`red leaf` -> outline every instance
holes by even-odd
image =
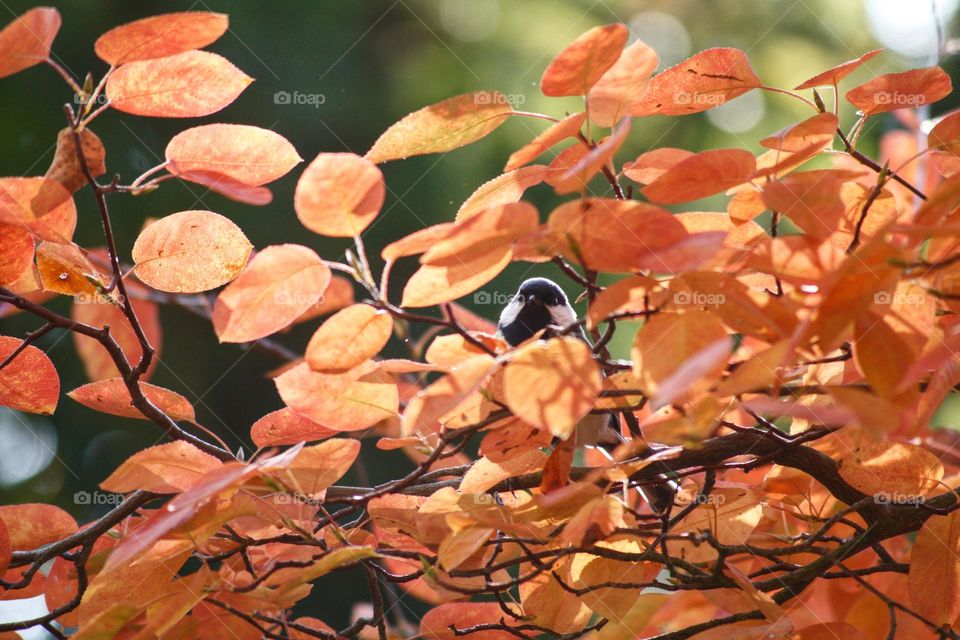
[[[625,25],[617,23],[593,28],[584,33],[557,55],[546,68],[541,79],[541,89],[544,95],[555,97],[564,96],[585,95],[615,63],[620,56],[629,36],[629,32]]]
[[[325,427],[314,421],[287,408],[283,408],[266,415],[255,422],[251,429],[251,438],[258,447],[288,445],[325,439],[340,432]]]
[[[700,112],[722,105],[727,101],[762,85],[761,81],[752,68],[744,51],[732,48],[714,48],[701,52],[655,76],[649,83],[646,92],[634,115],[682,115]]]
[[[580,112],[571,115],[553,124],[537,136],[525,146],[511,154],[504,168],[505,173],[527,164],[552,146],[565,139],[577,135],[586,117],[586,113]]]
[[[89,383],[75,389],[67,394],[73,400],[96,411],[113,415],[138,419],[147,419],[132,403],[132,399],[124,381],[120,378],[112,378]],[[194,407],[187,399],[175,392],[148,383],[140,382],[140,388],[146,398],[174,420],[195,421]]]
[[[867,115],[907,108],[916,108],[939,100],[950,94],[952,85],[949,75],[938,66],[911,70],[900,73],[885,74],[874,78],[852,89],[845,94],[846,99]]]
[[[698,153],[677,163],[668,169],[642,190],[643,195],[654,202],[670,204],[692,201],[721,192],[747,181],[756,170],[756,162],[752,153],[741,149],[721,149]]]
[[[52,43],[61,25],[61,17],[56,9],[48,7],[37,7],[26,12],[5,27],[0,33],[0,78],[8,76],[45,61],[49,55]]]
[[[357,237],[375,218],[383,205],[386,187],[381,170],[369,160],[351,153],[321,153],[306,169],[298,181],[294,198],[294,207],[301,222],[309,229],[318,234],[335,237]]]
[[[60,387],[59,377],[53,364],[43,351],[32,345],[29,345],[0,370],[0,405],[26,412],[44,414],[52,414],[57,406]],[[6,336],[0,336],[0,362],[4,362],[22,343],[22,339]]]
[[[112,108],[135,115],[163,117],[200,117],[216,112],[231,104],[253,80],[221,56],[206,51],[189,51],[173,56],[124,64],[109,77],[105,91]]]
[[[98,38],[95,44],[95,51],[98,57],[112,65],[118,65],[130,61],[165,57],[207,46],[224,34],[228,27],[228,17],[224,14],[208,12],[179,12],[153,16],[115,27]]]
[[[590,90],[587,99],[591,120],[601,126],[610,127],[624,117],[636,115],[650,78],[659,65],[659,58],[653,49],[638,39],[636,42],[625,48],[617,61]]]
[[[841,80],[861,66],[865,62],[884,51],[884,49],[877,49],[866,53],[856,59],[845,62],[814,76],[796,87],[795,90],[801,90],[820,86],[835,85]]]

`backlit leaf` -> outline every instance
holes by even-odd
[[[505,173],[525,165],[559,142],[567,138],[576,136],[586,118],[586,113],[581,112],[573,114],[551,125],[522,148],[512,153],[504,169]]]
[[[217,112],[233,102],[253,80],[222,57],[206,51],[188,51],[174,56],[134,62],[121,66],[110,76],[106,86],[106,94],[112,108],[135,115],[165,117],[198,117]]]
[[[877,49],[867,52],[858,58],[843,63],[814,76],[797,86],[794,90],[801,90],[821,86],[834,85],[838,84],[841,80],[861,66],[865,62],[884,51],[883,49]]]
[[[69,295],[85,294],[93,299],[105,283],[98,271],[77,245],[42,242],[37,248],[37,267],[44,290]],[[108,299],[104,294],[104,300]]]
[[[629,32],[625,25],[617,23],[608,25],[595,27],[582,34],[555,57],[546,68],[541,78],[540,85],[544,95],[553,97],[564,96],[585,95],[617,61],[629,36]]]
[[[43,414],[52,414],[57,406],[60,387],[59,377],[53,364],[44,352],[32,345],[28,345],[0,370],[0,405],[25,412]],[[21,339],[8,336],[0,336],[0,362],[6,361],[21,344]]]
[[[720,192],[747,181],[757,168],[753,153],[740,149],[721,149],[702,152],[684,159],[672,166],[647,185],[642,191],[643,195],[654,202],[669,204],[692,201]]]
[[[141,450],[126,459],[110,476],[99,484],[103,490],[118,493],[127,493],[137,490],[144,490],[156,493],[177,493],[191,486],[205,473],[222,465],[220,461],[185,441],[174,441]]]
[[[905,498],[928,494],[937,487],[944,475],[944,466],[934,454],[919,446],[896,442],[863,442],[839,460],[838,469],[842,478],[851,485],[865,494],[877,496],[882,503],[884,496]]]
[[[300,245],[285,244],[270,246],[257,253],[241,274],[218,295],[214,308],[212,322],[221,342],[250,342],[277,332],[295,321],[322,297],[332,276],[330,270],[313,250]]]
[[[306,349],[305,357],[311,369],[323,372],[340,372],[347,371],[378,354],[388,341],[393,332],[393,320],[390,314],[365,304],[355,304],[339,311],[324,322],[313,335]]]
[[[534,425],[546,428],[556,436],[564,440],[572,434],[577,422],[594,407],[601,384],[599,369],[588,346],[582,341],[570,336],[543,341],[535,341],[519,349],[506,366],[504,377],[505,402],[517,416]]]
[[[499,205],[513,203],[519,201],[527,189],[537,185],[544,181],[548,173],[547,167],[543,165],[532,165],[514,169],[488,181],[475,190],[463,203],[457,213],[456,220],[460,221],[486,209]]]
[[[78,531],[77,522],[65,511],[53,505],[32,503],[0,506],[0,517],[6,525],[9,537],[10,547],[14,550],[22,550],[33,549],[48,543],[55,542]]]
[[[359,235],[375,218],[384,203],[385,185],[382,173],[370,160],[350,153],[321,153],[306,169],[297,183],[294,204],[298,217],[307,228],[318,234],[336,237],[351,237]]]
[[[647,85],[647,90],[633,115],[682,115],[700,112],[722,105],[727,101],[760,86],[761,81],[752,68],[744,51],[732,48],[716,48],[703,51],[653,77]]]
[[[119,377],[92,382],[77,388],[67,394],[72,399],[96,411],[119,416],[145,420],[147,419],[132,403],[132,399],[124,381]],[[195,421],[195,414],[192,404],[178,393],[147,383],[140,382],[140,388],[146,398],[174,420]]]
[[[219,38],[228,29],[228,17],[224,14],[208,12],[178,12],[148,17],[113,28],[98,38],[95,44],[95,51],[98,57],[113,65],[139,60],[164,57],[207,46]]]
[[[256,421],[251,428],[251,439],[259,447],[297,444],[299,442],[321,440],[339,433],[327,428],[314,421],[287,408],[284,408],[270,413]]]
[[[136,240],[132,252],[137,276],[148,285],[162,291],[194,293],[215,288],[235,279],[246,266],[252,246],[239,228],[227,218],[209,211],[193,210],[172,214],[149,225]]]
[[[272,131],[253,126],[233,124],[209,124],[188,129],[173,137],[166,147],[165,154],[169,171],[175,175],[190,174],[196,171],[207,171],[217,173],[249,186],[260,186],[278,179],[288,172],[302,160],[292,145],[282,136]]]
[[[0,78],[8,76],[45,61],[49,55],[52,43],[61,25],[61,17],[56,9],[49,7],[36,7],[17,17],[0,31]]]
[[[659,64],[659,58],[654,50],[642,41],[638,40],[625,48],[616,62],[589,91],[587,98],[588,110],[592,121],[603,127],[611,127],[623,117],[635,115],[646,89],[647,83]]]
[[[952,85],[949,75],[939,67],[933,67],[910,70],[905,72],[886,74],[874,78],[852,89],[845,94],[845,98],[865,114],[869,115],[908,108],[916,108],[940,100],[949,94],[952,89]]]
[[[376,141],[365,157],[370,161],[378,164],[411,156],[449,151],[473,142],[485,136],[502,124],[513,110],[505,96],[495,91],[478,91],[451,98],[424,108],[410,114],[386,130]]]
[[[960,512],[955,511],[947,515],[931,515],[922,526],[912,549],[909,573],[909,591],[912,610],[930,620],[937,625],[950,625],[960,614],[960,563],[956,560],[960,549]]]
[[[633,346],[634,371],[640,377],[642,388],[650,394],[655,393],[663,383],[680,370],[688,360],[728,338],[726,329],[712,312],[696,310],[678,314],[662,313],[652,317],[638,333]],[[719,360],[711,360],[712,366],[701,372],[701,378],[711,379],[718,376],[725,362]]]

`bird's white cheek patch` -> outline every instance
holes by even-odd
[[[523,306],[521,302],[517,301],[511,301],[502,311],[499,321],[499,326],[507,326],[513,323]]]
[[[576,315],[572,308],[567,305],[557,305],[549,307],[550,315],[551,313],[552,324],[563,327],[567,326],[577,321]]]

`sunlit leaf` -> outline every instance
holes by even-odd
[[[113,65],[139,60],[164,57],[203,47],[217,40],[228,29],[228,17],[224,14],[208,12],[178,12],[148,17],[113,28],[98,38],[95,44],[95,51],[98,57]]]
[[[251,428],[251,440],[259,447],[295,444],[299,442],[319,440],[336,435],[338,432],[327,428],[314,421],[287,408],[284,408],[270,413],[256,421]]]
[[[611,127],[623,117],[636,115],[650,78],[659,65],[659,58],[654,50],[644,42],[637,40],[625,48],[616,62],[589,91],[586,99],[591,120],[600,126]]]
[[[166,147],[165,155],[170,173],[187,175],[197,171],[207,171],[217,173],[249,186],[258,186],[274,181],[287,173],[302,160],[292,145],[282,136],[270,130],[248,125],[228,124],[209,124],[188,129],[173,137]]]
[[[216,288],[236,278],[246,266],[252,246],[239,228],[227,218],[209,211],[193,210],[172,214],[149,225],[136,240],[132,252],[136,274],[144,282],[154,288],[171,292],[198,292]]]
[[[143,490],[155,493],[177,493],[191,486],[204,474],[222,464],[219,460],[186,442],[176,441],[154,446],[137,452],[128,458],[108,477],[99,484],[103,490],[118,493],[126,493],[138,490]]]
[[[393,332],[393,320],[390,314],[365,304],[356,304],[339,311],[324,322],[313,335],[306,349],[305,357],[311,369],[322,372],[340,372],[347,371],[378,354],[388,341]]]
[[[321,153],[306,169],[298,181],[294,201],[297,216],[307,228],[318,234],[336,237],[351,237],[359,235],[375,218],[383,205],[385,193],[385,185],[382,173],[370,160],[350,153]]]
[[[720,192],[747,181],[757,168],[753,153],[740,149],[721,149],[702,152],[681,160],[669,168],[647,185],[642,191],[643,195],[654,202],[671,204],[696,200]]]
[[[52,43],[58,32],[62,22],[59,12],[53,7],[36,7],[17,17],[0,31],[0,78],[8,76],[45,61],[49,55]]]
[[[869,115],[908,108],[917,108],[944,98],[952,91],[952,85],[949,75],[938,66],[878,76],[852,89],[845,94],[846,99],[865,114]]]
[[[797,86],[794,90],[801,90],[820,86],[835,85],[870,59],[884,51],[883,49],[878,49],[867,52],[858,58],[843,63],[814,76]]]
[[[581,112],[573,114],[553,124],[520,149],[512,153],[505,166],[503,171],[508,172],[525,165],[559,142],[569,137],[575,137],[580,130],[582,125],[586,118],[586,113]]]
[[[60,389],[59,377],[53,364],[44,352],[31,344],[22,350],[0,370],[0,405],[25,412],[43,414],[52,414],[56,408]],[[0,362],[5,362],[21,345],[22,339],[6,336],[0,336]]]
[[[6,525],[11,549],[16,550],[33,549],[49,543],[57,541],[76,532],[78,528],[75,520],[63,510],[53,505],[32,503],[0,506],[0,517]]]
[[[541,78],[540,85],[544,95],[553,97],[562,96],[585,95],[617,61],[629,36],[629,32],[625,25],[617,23],[608,25],[595,27],[582,34],[555,57],[546,68]]]
[[[67,394],[72,399],[94,410],[108,414],[138,419],[148,419],[132,403],[131,396],[123,379],[119,377],[92,382],[77,388]],[[142,392],[151,403],[175,420],[195,421],[195,414],[192,404],[178,393],[147,383],[139,383]]]

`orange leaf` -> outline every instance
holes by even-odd
[[[542,75],[540,83],[543,94],[550,97],[585,95],[618,60],[630,34],[625,25],[617,23],[592,28],[581,35],[557,55],[549,64]]]
[[[403,292],[401,307],[426,307],[454,300],[474,291],[496,277],[512,260],[512,246],[506,242],[500,242],[493,246],[472,247],[470,253],[459,256],[457,261],[443,265],[424,265],[409,278]]]
[[[298,181],[295,194],[294,205],[298,218],[309,229],[318,234],[335,237],[351,237],[359,235],[375,219],[383,204],[385,193],[385,185],[382,173],[371,161],[351,153],[321,153],[306,169]]]
[[[643,195],[654,202],[672,204],[696,200],[723,191],[747,181],[756,170],[756,160],[751,152],[740,149],[720,149],[698,153],[680,161],[669,168],[647,185],[642,191]]]
[[[625,311],[638,311],[650,306],[648,298],[650,292],[658,286],[656,281],[645,276],[636,276],[626,278],[606,287],[594,300],[591,304],[587,315],[589,328],[594,327],[610,314]]]
[[[914,354],[902,336],[876,314],[868,312],[859,315],[855,320],[854,347],[854,354],[857,364],[866,377],[871,388],[877,395],[893,400],[899,386],[901,377],[915,360]]]
[[[128,361],[137,364],[142,356],[142,349],[138,338],[125,314],[103,295],[89,296],[82,295],[75,298],[71,313],[72,320],[99,327],[109,325],[113,339],[118,343]],[[111,355],[102,344],[93,338],[74,333],[74,341],[88,378],[94,380],[116,377],[120,375]],[[146,336],[159,356],[162,344],[162,332],[157,304],[149,300],[144,300],[131,297],[131,302]],[[156,366],[159,358],[155,357],[144,379],[146,379]],[[128,283],[128,291],[134,288]]]
[[[228,29],[228,17],[224,14],[208,12],[180,12],[148,17],[113,28],[99,37],[95,44],[95,51],[98,57],[112,65],[117,65],[132,61],[165,57],[207,46],[219,38]]]
[[[649,80],[659,64],[659,59],[655,51],[642,41],[638,40],[625,48],[617,61],[590,90],[587,96],[588,109],[592,121],[603,127],[611,127],[623,117],[636,115]]]
[[[10,546],[13,550],[29,550],[60,540],[78,531],[77,524],[73,517],[58,507],[52,505],[32,503],[0,506],[0,518],[6,524],[9,536]]]
[[[76,208],[70,193],[55,181],[39,177],[30,178],[0,178],[0,223],[16,226],[26,230],[40,239],[67,244],[72,239],[76,224]],[[48,208],[51,203],[57,203],[53,209]]]
[[[311,369],[322,372],[345,372],[378,354],[388,341],[393,332],[393,320],[390,314],[365,304],[355,304],[337,312],[322,324],[313,335],[306,349],[305,358]]]
[[[567,138],[577,136],[586,117],[586,113],[580,112],[571,115],[553,124],[520,149],[511,154],[504,168],[505,173],[525,165],[559,142]]]
[[[223,465],[216,458],[199,450],[195,446],[183,441],[174,441],[138,451],[127,459],[106,479],[99,484],[103,490],[118,493],[127,493],[138,490],[143,490],[161,494],[178,493],[193,485],[199,478],[209,471]]]
[[[195,170],[191,171],[180,171],[173,169],[178,177],[183,180],[199,184],[223,196],[236,201],[255,206],[261,206],[271,203],[273,196],[271,192],[267,187],[247,185],[229,176],[212,171]]]
[[[766,183],[763,189],[763,201],[768,209],[779,212],[789,217],[795,224],[812,237],[822,240],[828,237],[837,230],[845,210],[841,195],[842,182],[827,171],[812,171],[800,173],[794,173],[780,180]]]
[[[608,537],[616,528],[625,524],[623,518],[624,512],[622,502],[613,496],[607,495],[598,497],[584,505],[568,523],[562,534],[561,539],[575,547],[589,546]]]
[[[445,417],[454,412],[469,411],[474,407],[462,407],[466,400],[470,399],[475,391],[488,380],[496,366],[495,361],[488,355],[484,354],[470,358],[452,368],[446,375],[419,392],[409,401],[402,415],[401,434],[405,436],[435,432],[437,423],[443,423]]]
[[[752,68],[744,51],[732,48],[716,48],[703,51],[653,77],[647,86],[647,90],[633,115],[682,115],[701,112],[722,105],[727,101],[760,86],[761,82]]]
[[[899,498],[905,500],[930,493],[938,486],[944,475],[944,466],[933,453],[919,446],[897,442],[864,442],[838,460],[838,470],[842,478],[853,487],[868,495],[873,495],[878,503],[897,502]]]
[[[217,173],[249,186],[260,186],[273,181],[284,175],[302,160],[292,145],[282,136],[272,131],[248,125],[226,124],[209,124],[188,129],[173,137],[166,147],[165,154],[169,171],[176,175],[183,175],[198,171],[208,171]]]
[[[874,78],[852,89],[845,94],[846,99],[866,115],[870,115],[907,108],[917,108],[944,98],[952,91],[952,85],[949,75],[938,66],[911,70],[905,72],[886,74]]]
[[[217,112],[232,103],[253,80],[221,56],[205,51],[189,51],[172,56],[128,63],[117,69],[107,80],[106,94],[112,108],[135,115],[165,117],[198,117]]]
[[[132,399],[125,383],[120,377],[92,382],[77,388],[67,394],[73,400],[96,411],[113,415],[138,419],[148,419],[132,403]],[[146,398],[174,420],[195,421],[194,408],[188,400],[178,393],[148,383],[140,382],[140,388]]]
[[[585,190],[589,181],[609,163],[625,141],[630,129],[630,119],[624,119],[617,126],[610,135],[585,154],[551,183],[557,193],[561,195]]]
[[[34,237],[26,230],[15,225],[0,224],[0,285],[8,286],[18,281],[23,275],[32,271],[35,250]]]
[[[554,435],[564,440],[573,433],[576,423],[594,407],[601,387],[600,372],[589,347],[581,340],[569,336],[545,341],[536,341],[519,348],[507,364],[504,375],[504,388],[505,402],[518,417],[536,426],[547,428]]]
[[[625,163],[623,167],[623,173],[632,180],[641,184],[648,184],[654,181],[675,165],[695,155],[694,152],[673,148],[665,147],[651,150],[640,155],[634,161]]]
[[[55,156],[45,175],[46,179],[31,204],[34,212],[42,215],[60,205],[69,195],[87,184],[87,179],[81,168],[73,133],[70,128],[64,128],[58,134]],[[92,130],[85,128],[79,133],[80,145],[88,168],[94,179],[106,173],[105,160],[105,150],[100,139]],[[59,184],[63,189],[55,188],[53,184]]]
[[[256,254],[241,274],[218,295],[214,308],[212,321],[220,342],[250,342],[277,332],[295,321],[307,310],[322,298],[331,278],[330,270],[313,250],[300,245],[286,244],[269,246]]]
[[[729,345],[729,337],[722,323],[710,311],[693,310],[682,314],[662,313],[652,317],[637,334],[633,347],[634,372],[639,376],[642,387],[649,395],[657,392],[661,384],[680,371],[688,360],[724,341]],[[712,379],[718,377],[725,362],[711,359],[711,366],[699,371],[701,379]]]
[[[865,62],[884,51],[883,49],[877,49],[866,53],[856,59],[845,62],[819,74],[818,74],[797,86],[794,90],[801,90],[820,86],[833,85],[837,85],[841,80],[861,66]]]
[[[502,481],[528,473],[533,473],[543,468],[548,458],[544,452],[538,449],[533,449],[515,457],[499,462],[495,462],[485,457],[481,458],[473,463],[461,482],[458,490],[464,494],[477,494],[485,492],[496,486]]]
[[[256,421],[251,428],[251,438],[257,447],[288,445],[306,441],[321,440],[337,434],[338,432],[325,427],[304,416],[300,415],[288,408],[284,408],[270,413]]]
[[[342,374],[325,374],[312,371],[307,363],[302,363],[279,376],[274,381],[283,400],[292,409],[331,429],[339,431],[352,431],[365,429],[384,419],[397,416],[399,407],[399,398],[397,386],[388,376],[366,365]]]
[[[549,229],[558,240],[557,249],[578,263],[597,271],[618,272],[630,272],[647,268],[657,271],[665,271],[667,266],[658,259],[657,252],[684,239],[688,235],[680,222],[666,210],[645,203],[607,199],[590,199],[569,202],[560,206],[551,213],[548,222]]]
[[[733,348],[732,340],[727,336],[712,343],[692,355],[679,365],[671,374],[659,381],[656,393],[651,400],[651,409],[655,411],[663,407],[674,403],[683,399],[687,391],[703,378],[709,376],[715,376],[726,364]]]
[[[521,236],[536,230],[539,222],[538,213],[534,206],[526,202],[520,202],[493,206],[457,222],[444,237],[431,245],[421,258],[421,263],[426,264],[442,265],[460,261],[462,257],[491,244],[511,243]]]
[[[450,627],[458,629],[464,629],[483,624],[499,624],[505,615],[497,603],[462,602],[442,604],[429,610],[420,621],[420,635],[435,640],[454,640],[459,637]],[[468,634],[476,640],[516,640],[517,636],[513,633],[502,630],[487,630]]]
[[[85,295],[92,299],[97,296],[104,281],[98,271],[77,245],[52,243],[44,241],[37,248],[37,268],[44,290],[69,295]],[[104,301],[107,301],[107,296],[103,295]]]
[[[53,364],[44,352],[32,345],[28,345],[0,370],[0,405],[25,412],[51,415],[56,408],[60,389],[59,377]],[[22,339],[6,336],[0,336],[0,362],[5,362],[22,343]]]
[[[51,46],[62,22],[58,10],[48,7],[36,7],[19,16],[0,31],[0,78],[8,76],[45,61],[49,55]]]
[[[333,438],[315,445],[303,447],[290,464],[282,468],[266,474],[281,483],[290,490],[302,495],[315,496],[342,477],[352,465],[360,451],[360,441],[342,438]]]
[[[146,284],[161,291],[194,293],[215,288],[235,279],[246,266],[252,246],[239,228],[229,219],[209,211],[193,210],[172,214],[150,224],[137,239],[132,250],[136,274]]]
[[[575,438],[560,441],[553,449],[544,467],[539,489],[545,495],[570,484],[570,471],[572,467],[575,448],[576,447]],[[573,542],[574,546],[579,546],[580,542]],[[569,531],[569,527],[565,532]]]
[[[350,305],[354,302],[354,290],[352,281],[342,276],[333,275],[327,288],[320,300],[304,313],[296,322],[299,323],[340,309]]]
[[[455,220],[460,221],[474,215],[483,210],[499,205],[513,203],[519,201],[527,189],[543,182],[548,174],[548,168],[543,165],[533,165],[509,171],[488,181],[475,190],[464,202],[459,209]]]
[[[931,515],[924,523],[918,534],[911,553],[908,581],[911,609],[938,626],[951,625],[960,614],[960,563],[956,560],[960,549],[960,512],[955,511],[946,516]]]
[[[365,157],[370,161],[378,164],[411,156],[449,151],[473,142],[485,136],[500,126],[513,111],[505,96],[495,91],[478,91],[451,98],[424,108],[410,114],[390,127],[376,141]]]

